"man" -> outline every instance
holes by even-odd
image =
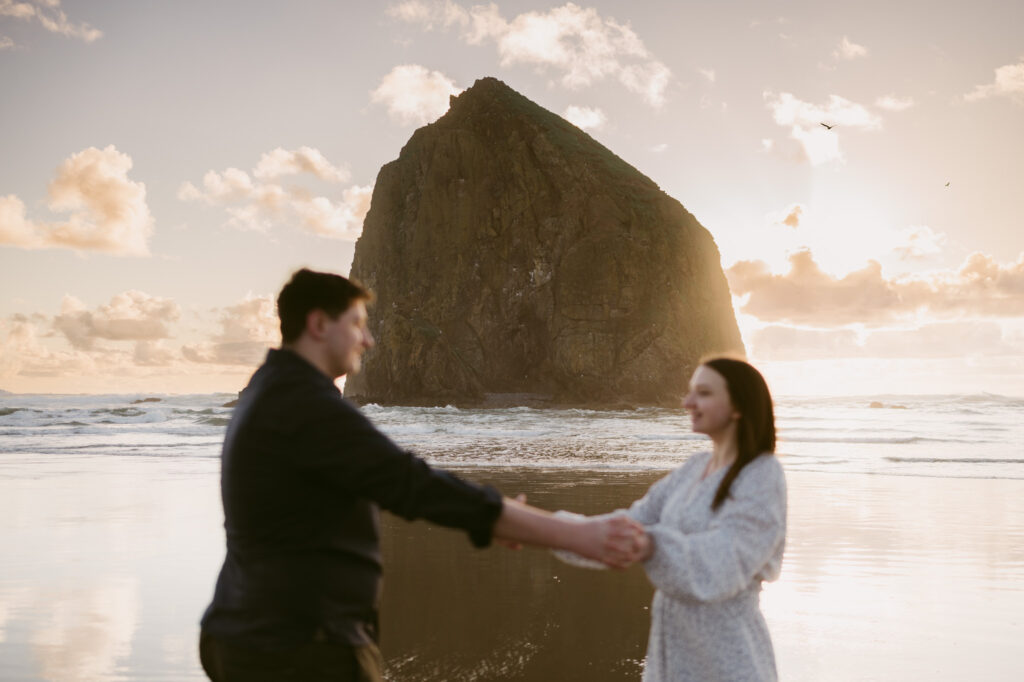
[[[506,498],[491,487],[470,484],[447,472],[434,469],[384,436],[352,405],[343,399],[333,380],[359,370],[362,353],[375,344],[367,326],[367,291],[341,276],[300,269],[280,292],[277,303],[282,335],[282,349],[273,349],[241,394],[224,439],[221,482],[228,550],[211,603],[202,619],[200,652],[203,668],[214,682],[245,680],[380,680],[382,664],[377,644],[381,564],[378,537],[378,507],[408,519],[423,518],[442,525],[465,530],[476,547],[486,547],[494,536],[508,542],[563,548],[620,568],[638,558],[640,526],[622,517],[571,522]]]

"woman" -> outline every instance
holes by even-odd
[[[711,437],[712,451],[697,454],[655,484],[628,511],[628,516],[644,525],[647,535],[640,537],[640,555],[649,579],[656,588],[643,682],[755,682],[777,679],[774,656],[767,626],[758,606],[762,581],[778,578],[783,553],[786,527],[786,487],[783,471],[774,454],[775,430],[771,397],[762,375],[745,361],[721,357],[703,361],[694,374],[683,406],[691,415],[693,431]],[[561,554],[565,560],[581,563]]]
[[[693,375],[684,405],[691,417],[693,431],[711,437],[712,451],[695,455],[651,487],[646,495],[632,505],[627,514],[644,525],[647,532],[642,553],[645,569],[656,590],[643,681],[650,682],[693,680],[763,681],[777,678],[773,651],[766,623],[758,607],[761,582],[778,578],[784,547],[786,524],[786,486],[782,468],[774,455],[775,431],[772,399],[761,373],[742,360],[720,357],[703,361]]]

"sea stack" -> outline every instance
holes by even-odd
[[[375,292],[369,325],[378,345],[364,355],[363,372],[348,377],[344,394],[358,401],[392,405],[529,406],[678,406],[699,357],[710,352],[743,352],[720,255],[711,235],[675,198],[581,130],[493,78],[483,78],[452,100],[447,114],[415,132],[395,160],[380,169],[361,236],[356,245],[351,276]]]

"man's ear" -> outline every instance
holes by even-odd
[[[305,328],[305,332],[314,340],[320,341],[324,336],[326,325],[326,314],[323,310],[315,309],[307,313]]]

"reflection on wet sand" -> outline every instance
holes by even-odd
[[[781,679],[794,682],[926,679],[1021,680],[1018,651],[1024,628],[1024,481],[789,472],[789,540],[780,581],[766,586],[761,600],[775,645]],[[7,455],[0,467],[0,544],[7,548],[0,577],[0,679],[109,682],[204,681],[196,654],[197,625],[223,558],[223,531],[217,484],[217,463],[133,458],[45,459]],[[381,637],[391,682],[639,680],[646,643],[652,590],[639,566],[623,572],[590,571],[565,565],[543,550],[472,549],[465,535],[419,522],[410,524],[385,514],[381,522],[385,571]],[[664,472],[591,472],[576,470],[463,468],[465,477],[497,485],[505,494],[526,493],[530,502],[546,508],[595,514],[628,505]]]
[[[138,581],[131,577],[110,576],[93,585],[66,585],[56,594],[44,595],[49,604],[42,612],[47,613],[31,636],[32,656],[39,664],[39,673],[44,679],[71,682],[102,682],[115,679],[117,664],[130,653],[139,610]]]
[[[412,525],[385,515],[382,532],[385,573],[382,616],[382,649],[388,661],[390,679],[403,682],[427,682],[447,680],[617,680],[639,679],[649,625],[648,606],[653,592],[639,566],[623,572],[585,570],[564,565],[547,552],[528,548],[516,553],[500,547],[475,552],[462,534],[417,523]],[[626,505],[644,491],[661,473],[610,477],[545,471],[500,473],[477,471],[465,474],[496,485],[507,494],[527,493],[529,502],[550,509],[562,508],[581,513],[598,513]]]
[[[138,580],[134,577],[112,575],[17,588],[0,588],[0,643],[8,638],[8,627],[12,637],[24,636],[19,614],[31,613],[36,615],[27,634],[27,646],[19,648],[18,655],[31,661],[30,665],[39,679],[67,682],[102,682],[119,679],[118,666],[131,653],[140,607]]]
[[[1019,666],[1013,652],[1024,633],[1024,507],[1024,485],[1020,481],[789,473],[789,541],[780,582],[766,585],[761,601],[774,640],[781,679],[794,681],[919,679],[925,670],[929,679],[1019,680]],[[381,636],[392,682],[425,682],[447,680],[636,680],[640,677],[649,624],[648,607],[652,591],[639,566],[623,572],[600,572],[568,567],[542,551],[472,550],[463,535],[385,516],[383,525],[385,573]],[[591,473],[575,471],[467,471],[467,476],[495,484],[506,493],[527,492],[530,502],[546,508],[598,513],[628,505],[663,473]]]

